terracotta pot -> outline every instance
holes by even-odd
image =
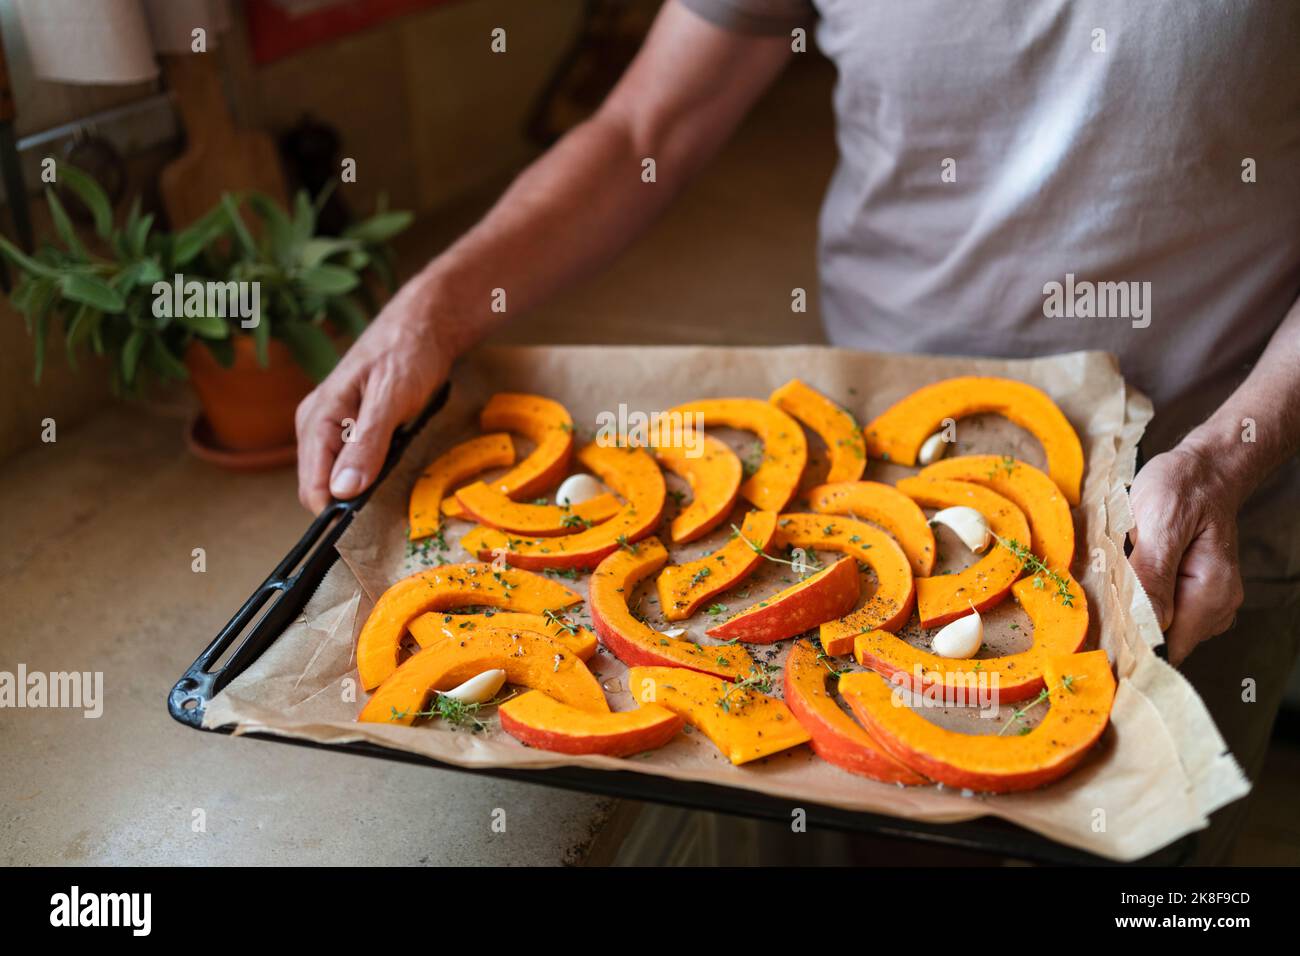
[[[269,343],[269,365],[265,369],[257,362],[253,340],[246,334],[233,338],[235,361],[230,368],[223,367],[206,346],[194,341],[186,351],[185,362],[213,438],[225,449],[238,452],[257,451],[292,446],[295,442],[294,416],[297,405],[313,388],[313,382],[297,364],[287,346],[273,338]]]

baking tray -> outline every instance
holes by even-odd
[[[669,779],[634,772],[565,767],[532,770],[462,767],[367,742],[323,743],[252,731],[241,736],[391,760],[614,797],[788,823],[795,807],[803,808],[811,827],[904,840],[1049,865],[1116,865],[1114,861],[1061,844],[1000,819],[985,818],[949,824],[936,824],[787,800],[743,789]],[[339,556],[335,545],[371,495],[369,490],[351,501],[335,501],[314,520],[304,534],[177,681],[168,695],[168,709],[174,720],[197,730],[231,735],[236,726],[203,727],[206,704],[266,651],[297,617]],[[396,431],[387,458],[373,489],[394,468],[410,442],[447,400],[449,386],[443,386],[416,420]],[[1196,835],[1189,835],[1130,865],[1177,865],[1187,862],[1194,852]]]

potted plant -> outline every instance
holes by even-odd
[[[317,214],[327,194],[314,201],[300,192],[289,211],[262,194],[225,195],[215,208],[193,224],[174,232],[155,229],[152,215],[142,215],[136,200],[122,225],[115,225],[110,201],[92,177],[61,163],[60,181],[90,209],[99,241],[92,249],[79,237],[55,191],[46,192],[59,243],[47,242],[31,257],[0,237],[0,250],[20,271],[10,300],[24,316],[33,337],[39,382],[52,321],[61,323],[71,362],[85,350],[108,357],[115,391],[136,395],[150,379],[190,379],[216,444],[231,452],[248,452],[293,446],[293,409],[310,388],[332,369],[338,358],[337,339],[359,334],[375,309],[372,278],[394,287],[389,240],[410,224],[411,213],[382,210],[336,237],[316,235]]]

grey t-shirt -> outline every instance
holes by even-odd
[[[772,35],[814,25],[817,44],[839,69],[835,101],[839,162],[822,210],[820,251],[823,321],[834,344],[875,350],[1001,356],[1039,355],[1088,348],[1115,352],[1129,381],[1152,397],[1157,412],[1142,446],[1147,456],[1166,449],[1212,412],[1242,379],[1300,293],[1300,0],[906,0],[679,0],[696,13],[728,29]],[[1242,517],[1242,558],[1249,605],[1279,604],[1300,594],[1300,465],[1293,461],[1251,500]]]

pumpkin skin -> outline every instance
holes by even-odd
[[[555,581],[523,571],[508,569],[497,571],[489,564],[467,563],[428,569],[399,580],[381,595],[359,633],[356,652],[359,675],[363,688],[369,690],[379,685],[395,671],[403,637],[412,621],[418,616],[429,612],[475,605],[482,605],[539,614],[547,610],[556,610],[582,603],[582,596]]]
[[[915,593],[909,561],[897,542],[885,532],[871,525],[849,518],[790,513],[781,516],[778,522],[776,540],[777,545],[842,552],[871,566],[878,580],[877,590],[862,606],[835,620],[824,622],[819,629],[820,641],[827,654],[837,656],[851,653],[856,635],[874,629],[894,630],[903,625],[911,615]]]
[[[969,735],[943,729],[906,706],[894,706],[891,684],[875,673],[847,674],[840,679],[839,691],[873,739],[899,760],[927,778],[951,787],[991,793],[1005,793],[1038,788],[1063,776],[1075,767],[1100,737],[1108,724],[1116,686],[1106,653],[1100,650],[1051,658],[1046,662],[1043,675],[1050,689],[1050,709],[1040,724],[1027,734]],[[1068,690],[1062,682],[1067,675],[1072,679]]]
[[[413,487],[409,503],[409,539],[416,540],[437,533],[441,525],[440,508],[449,488],[491,468],[513,465],[515,458],[514,446],[508,434],[498,433],[479,436],[454,446],[436,459],[423,471]]]
[[[568,508],[555,505],[543,505],[516,502],[504,494],[479,481],[458,490],[455,496],[466,517],[481,524],[515,534],[542,537],[572,534],[613,517],[622,509],[622,505],[615,496],[607,493]]]
[[[993,455],[965,456],[942,460],[921,470],[916,477],[924,479],[940,479],[970,481],[986,487],[1008,499],[1024,512],[1030,526],[1031,548],[1050,568],[1067,571],[1072,563],[1075,545],[1074,526],[1069,504],[1057,486],[1048,475],[1022,461]]]
[[[573,451],[573,422],[568,412],[559,402],[537,395],[503,392],[492,395],[480,414],[480,427],[485,431],[506,431],[524,435],[535,443],[534,450],[505,475],[493,482],[492,487],[515,499],[529,498],[559,483],[566,474]],[[463,508],[456,498],[446,498],[442,504],[443,514],[449,517],[464,518]]]
[[[618,513],[600,524],[571,535],[555,537],[516,538],[498,530],[477,526],[463,536],[461,546],[486,562],[501,552],[512,566],[533,569],[590,569],[623,544],[634,542],[653,532],[663,511],[666,493],[663,477],[653,459],[644,451],[637,448],[600,445],[592,442],[578,452],[579,461],[622,497],[625,503]]]
[[[842,617],[853,609],[860,597],[861,579],[855,560],[843,559],[707,630],[708,635],[725,640],[737,640],[747,643],[772,643],[794,636],[828,621]]]
[[[921,626],[927,628],[939,627],[970,613],[971,609],[983,611],[1000,604],[1022,572],[1021,562],[1013,553],[993,541],[978,562],[957,573],[920,578],[916,580],[917,608]],[[1024,515],[1011,501],[984,487],[970,482],[911,477],[900,480],[896,487],[923,507],[940,508],[964,506],[973,508],[984,516],[993,532],[1005,540],[1014,540],[1023,544],[1029,540],[1029,527]]]
[[[777,516],[774,512],[751,511],[744,519],[740,534],[712,553],[695,561],[666,567],[656,580],[661,610],[667,620],[676,621],[688,618],[708,599],[733,587],[748,576],[761,561],[775,533]]]
[[[865,443],[860,428],[851,413],[796,378],[771,393],[769,400],[817,434],[826,446],[830,460],[826,482],[851,482],[860,479],[866,467]]]
[[[807,461],[807,442],[800,424],[775,405],[758,399],[745,398],[703,400],[676,406],[666,413],[687,416],[702,414],[705,428],[726,427],[753,432],[763,443],[763,460],[757,469],[740,487],[740,494],[760,510],[779,512],[794,496]]]
[[[786,660],[784,672],[784,699],[793,714],[811,736],[811,747],[819,757],[849,772],[881,782],[907,785],[924,785],[929,782],[897,760],[879,746],[862,727],[843,711],[827,688],[827,680],[831,673],[818,662],[817,650],[810,641],[800,640],[793,644]]]
[[[589,605],[593,627],[606,647],[621,661],[628,665],[673,666],[691,669],[729,681],[740,680],[750,672],[753,663],[748,653],[739,646],[710,647],[664,635],[634,617],[626,602],[639,582],[660,570],[668,560],[667,552],[657,538],[651,536],[638,543],[634,550],[618,549],[605,558],[592,574],[589,584]]]
[[[657,667],[632,667],[628,673],[629,689],[640,704],[656,703],[678,714],[706,735],[734,765],[740,765],[807,742],[811,738],[783,701],[748,688],[732,691],[726,711],[719,703],[728,692],[729,683],[683,668]]]
[[[505,669],[508,682],[544,692],[563,703],[581,709],[600,713],[608,711],[608,705],[596,677],[566,646],[542,634],[505,628],[479,628],[456,640],[437,642],[411,656],[379,686],[359,715],[358,721],[410,725],[435,690],[449,690],[488,669]]]
[[[497,611],[491,614],[450,614],[434,612],[423,614],[411,621],[408,629],[421,647],[427,647],[442,640],[455,639],[464,636],[464,632],[484,627],[490,627],[532,631],[543,634],[565,645],[584,663],[593,656],[598,646],[596,635],[586,628],[571,623],[572,633],[559,623],[541,614],[505,611]]]
[[[1073,597],[1072,606],[1066,606],[1054,586],[1037,587],[1033,577],[1022,578],[1011,589],[1032,622],[1034,644],[1025,652],[976,660],[944,658],[911,645],[892,634],[876,630],[855,638],[854,653],[858,662],[900,685],[913,690],[921,690],[940,684],[953,691],[974,689],[981,678],[990,681],[996,673],[998,700],[1005,703],[1017,702],[1037,695],[1044,687],[1044,671],[1047,660],[1079,652],[1087,639],[1088,609],[1083,589],[1063,571]],[[915,682],[914,671],[919,665],[923,676],[920,686]]]
[[[622,757],[656,749],[668,743],[682,728],[684,721],[682,717],[658,705],[647,704],[628,712],[595,713],[563,704],[541,691],[530,691],[499,706],[498,712],[502,729],[530,747],[567,754],[598,754]]]
[[[1070,505],[1078,505],[1084,466],[1083,450],[1077,434],[1057,405],[1042,391],[1025,383],[998,377],[960,377],[940,381],[919,389],[902,399],[867,425],[864,430],[868,454],[873,458],[884,459],[905,465],[914,465],[921,446],[927,438],[940,430],[946,418],[956,419],[979,413],[996,413],[1027,430],[1039,440],[1047,457],[1048,472]]]
[[[669,529],[673,543],[684,543],[698,539],[719,526],[729,515],[738,496],[744,469],[738,457],[725,443],[708,435],[702,435],[704,452],[698,457],[690,457],[683,447],[657,447],[652,451],[659,464],[686,480],[692,489],[692,502],[675,516]]]
[[[853,481],[817,485],[808,494],[810,507],[817,513],[845,515],[880,525],[896,539],[908,558],[915,576],[923,577],[931,574],[936,556],[933,532],[923,511],[914,501],[892,486],[878,482]]]

